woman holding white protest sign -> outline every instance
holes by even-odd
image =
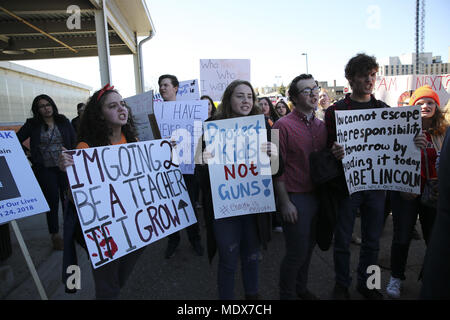
[[[448,125],[440,108],[440,103],[439,96],[430,86],[426,85],[419,88],[413,93],[409,101],[409,105],[421,106],[422,128],[424,134],[426,138],[426,147],[421,149],[421,195],[399,192],[391,192],[391,201],[394,231],[391,249],[391,277],[386,289],[387,294],[393,298],[400,298],[402,280],[405,280],[405,268],[413,230],[418,214],[421,223],[424,239],[427,245],[428,244],[436,215],[437,189],[437,175],[435,166],[438,152],[440,151],[446,129]]]
[[[258,258],[261,245],[265,247],[271,235],[270,213],[247,214],[217,219],[215,218],[208,166],[200,163],[197,167],[202,186],[204,215],[207,229],[207,242],[208,256],[211,261],[217,249],[219,255],[218,272],[218,287],[219,299],[234,299],[234,291],[235,275],[239,258],[241,259],[242,276],[246,299],[258,299]],[[248,81],[236,80],[229,84],[224,93],[216,115],[207,121],[213,121],[261,114],[252,85]],[[276,146],[272,143],[268,142],[259,147],[270,156],[274,156],[278,154]],[[210,151],[203,151],[203,162],[214,157]],[[267,140],[270,141],[270,127],[266,120]]]
[[[129,143],[137,141],[137,136],[130,110],[121,96],[114,87],[107,84],[102,89],[95,92],[90,98],[86,106],[79,128],[77,149]],[[144,249],[139,249],[106,264],[93,270],[95,289],[97,299],[117,299],[123,286],[131,273],[137,260]],[[73,264],[74,253],[73,239],[77,238],[80,242],[84,240],[74,204],[71,201],[65,213],[65,222],[64,230],[65,250],[63,260],[63,275],[65,275],[66,267]],[[72,156],[66,153],[61,153],[59,160],[59,165],[62,171],[74,164]]]
[[[33,170],[49,205],[50,210],[47,214],[47,222],[49,231],[53,244],[53,248],[57,250],[63,250],[63,244],[62,239],[59,234],[58,210],[59,206],[60,195],[64,193],[67,187],[67,183],[65,175],[58,167],[58,158],[59,154],[63,148],[71,149],[75,145],[76,139],[75,132],[69,120],[63,115],[59,113],[56,105],[53,99],[47,95],[42,94],[34,98],[32,105],[32,109],[33,117],[28,119],[17,133],[17,137],[21,143],[30,137],[30,150],[32,166]]]

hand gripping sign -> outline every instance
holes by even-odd
[[[178,160],[169,141],[161,139],[149,141],[68,151],[74,157],[74,166],[67,168],[71,192],[94,269],[101,266],[184,228],[196,222],[195,214],[178,164]]]

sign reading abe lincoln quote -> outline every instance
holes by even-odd
[[[342,111],[336,111],[337,142],[345,148],[345,156],[342,160],[348,189],[351,194],[358,191],[369,190],[390,190],[420,194],[421,168],[421,155],[420,151],[413,142],[414,137],[421,132],[421,112],[419,106],[406,107]]]

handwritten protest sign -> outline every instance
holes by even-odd
[[[450,97],[450,77],[449,73],[444,75],[411,75],[389,76],[379,76],[376,81],[375,88],[375,94],[376,98],[382,100],[392,107],[406,105],[410,98],[411,92],[424,85],[430,85],[434,91],[438,94],[441,103],[441,107],[445,106]]]
[[[26,217],[36,214],[49,211],[48,205],[17,137],[14,131],[0,131],[0,224]]]
[[[250,81],[250,59],[200,59],[200,71],[201,95],[208,95],[215,101],[220,101],[227,86],[234,80],[243,80]]]
[[[270,164],[270,160],[266,153],[260,150],[261,145],[267,141],[264,118],[263,114],[209,122],[204,123],[204,134],[206,145],[206,150],[214,154],[213,158],[208,160],[208,164],[215,219],[248,214],[275,211],[275,207]]]
[[[420,194],[420,151],[415,145],[413,141],[414,136],[421,132],[421,112],[419,106],[408,107],[342,111],[336,111],[337,142],[345,148],[345,155],[342,161],[348,188],[350,194],[358,191],[369,190],[392,190]]]
[[[180,168],[183,174],[193,174],[195,166],[194,160],[195,152],[198,143],[202,135],[202,122],[208,118],[208,102],[205,100],[195,100],[193,101],[181,101],[155,102],[154,108],[156,120],[158,124],[159,129],[162,138],[173,138],[177,143],[176,151],[180,162]]]
[[[130,108],[132,112],[134,124],[137,131],[138,137],[140,141],[147,141],[155,139],[158,135],[153,131],[156,131],[152,127],[151,117],[153,114],[153,91],[150,91],[130,97],[123,99]]]
[[[179,85],[177,93],[176,98],[177,101],[184,100],[196,100],[200,99],[198,82],[196,78],[192,80],[187,80],[179,82]],[[163,101],[163,99],[160,93],[156,93],[153,97],[153,101]]]
[[[74,166],[68,168],[67,172],[74,201],[93,267],[97,268],[188,226],[196,222],[196,219],[181,172],[178,167],[176,156],[172,154],[172,148],[168,140],[154,140],[143,142],[67,151],[74,157]]]

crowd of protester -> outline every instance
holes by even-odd
[[[193,174],[183,176],[196,215],[202,212],[206,227],[206,241],[200,237],[200,228],[197,222],[185,229],[196,256],[203,256],[205,244],[210,264],[217,253],[218,259],[217,289],[219,299],[234,299],[234,281],[240,259],[242,279],[247,299],[259,299],[258,273],[262,247],[266,249],[272,231],[283,232],[286,250],[279,269],[279,299],[295,299],[314,300],[318,297],[308,289],[308,271],[313,251],[324,231],[318,221],[319,212],[324,204],[323,193],[319,193],[313,178],[310,158],[312,154],[332,154],[331,161],[343,176],[342,160],[344,156],[344,146],[337,144],[335,110],[359,110],[391,107],[373,95],[378,65],[375,58],[364,54],[359,54],[349,59],[344,72],[352,90],[342,99],[332,103],[328,91],[320,87],[312,75],[303,73],[292,80],[288,89],[288,98],[280,98],[275,104],[267,97],[258,98],[250,82],[237,79],[228,85],[218,106],[208,95],[200,98],[208,101],[208,122],[260,114],[264,115],[268,141],[264,148],[269,156],[279,156],[280,170],[272,176],[277,212],[250,214],[215,220],[207,161],[212,156],[203,149],[201,162],[197,164]],[[401,298],[407,258],[417,216],[420,222],[427,250],[421,274],[422,289],[420,298],[450,298],[450,249],[449,165],[450,139],[448,118],[437,94],[430,86],[422,86],[412,93],[409,105],[421,106],[422,126],[423,131],[414,138],[414,143],[421,153],[421,191],[419,195],[404,192],[373,190],[348,193],[345,183],[341,185],[340,192],[325,194],[337,204],[326,248],[332,246],[335,276],[334,287],[330,289],[332,299],[350,299],[349,288],[352,283],[350,268],[350,244],[354,238],[355,217],[359,216],[361,220],[360,252],[357,272],[356,289],[364,298],[372,300],[383,299],[383,294],[379,290],[367,287],[367,268],[378,263],[380,237],[384,226],[387,202],[392,212],[394,230],[391,249],[391,277],[385,291],[390,298]],[[74,163],[71,156],[60,151],[137,142],[137,135],[130,109],[114,87],[107,85],[77,106],[78,116],[70,122],[58,109],[52,98],[44,94],[37,96],[32,103],[32,115],[17,133],[20,142],[30,138],[29,154],[32,167],[50,208],[46,216],[51,240],[55,250],[64,250],[63,267],[76,263],[75,241],[86,248],[74,204],[68,186],[65,170]],[[97,299],[117,299],[144,247],[93,270]],[[175,101],[179,83],[176,76],[165,74],[158,79],[159,91],[164,101]],[[168,236],[165,258],[172,259],[180,242],[180,231]],[[59,231],[58,211],[60,199],[63,205],[64,219],[64,233],[62,238]],[[433,203],[426,203],[424,193],[426,184],[432,185]],[[279,145],[270,142],[270,130],[279,130]]]

